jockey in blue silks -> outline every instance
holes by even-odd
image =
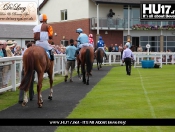
[[[105,57],[107,61],[107,56],[104,49],[104,41],[103,41],[101,36],[99,36],[99,39],[97,43],[97,51],[98,49],[98,48],[103,49],[105,56]]]
[[[88,38],[87,34],[83,33],[83,30],[80,28],[79,27],[76,31],[76,33],[80,34],[79,35],[77,39],[77,47],[76,54],[79,54],[79,52],[82,47],[91,46],[89,43],[89,36]]]

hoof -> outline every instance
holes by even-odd
[[[26,106],[27,103],[26,102],[22,102],[22,105],[23,107]]]
[[[38,108],[42,108],[42,104],[40,104],[39,103]]]
[[[48,99],[51,100],[52,100],[52,96],[48,96]]]
[[[88,81],[86,84],[87,85],[89,85]]]
[[[67,77],[66,75],[64,81],[67,82],[68,75]]]

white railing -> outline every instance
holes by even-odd
[[[2,72],[3,74],[2,68],[5,66],[10,66],[10,71],[9,73],[11,78],[8,83],[8,86],[4,87],[5,88],[0,88],[0,93],[5,91],[10,90],[15,91],[16,89],[20,84],[21,80],[22,62],[22,57],[20,56],[16,56],[12,57],[8,57],[0,58],[0,85],[1,85],[3,78]],[[175,62],[175,52],[150,52],[150,55],[152,55],[154,60],[155,60],[155,63],[166,64],[174,64]],[[54,65],[54,69],[53,76],[53,78],[55,74],[60,74],[64,76],[65,72],[65,68],[66,56],[65,54],[57,54],[59,55],[55,55]],[[111,64],[122,64],[121,57],[121,53],[119,52],[106,52],[107,56],[108,56],[108,60],[103,59],[105,60],[103,64],[113,65]],[[144,58],[143,56],[147,54],[147,52],[133,52],[137,65],[141,64],[141,60],[145,59]],[[44,74],[44,77],[47,77],[47,74]],[[37,75],[35,78],[35,81],[37,81]],[[96,65],[96,63],[94,60],[94,65]],[[162,57],[159,57],[160,56]],[[142,59],[139,59],[140,58]]]
[[[7,91],[8,90],[16,91],[16,86],[17,88],[20,84],[21,80],[22,62],[22,56],[16,56],[12,57],[8,57],[0,58],[0,93],[3,92]],[[55,74],[60,74],[64,75],[65,69],[65,54],[58,54],[60,55],[55,55],[54,65],[53,69],[54,67],[53,78]],[[10,78],[8,82],[8,85],[2,88],[1,86],[3,82],[2,83],[5,74],[4,73],[2,69],[6,66],[10,66],[9,74]],[[37,74],[34,75],[36,75],[35,77],[35,81],[37,81]],[[47,77],[47,75],[45,72],[44,77]]]

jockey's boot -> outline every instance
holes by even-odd
[[[49,49],[50,56],[50,60],[53,61],[54,60],[54,56],[53,49],[51,49],[50,51]]]
[[[79,53],[80,49],[77,49],[75,53],[75,57],[78,57],[76,56],[80,54]]]
[[[105,57],[107,61],[108,59],[106,53],[105,52]]]

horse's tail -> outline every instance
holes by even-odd
[[[97,62],[100,62],[100,50],[101,49],[97,50]]]
[[[97,61],[100,63],[104,62],[103,61],[103,50],[101,49],[100,48],[97,52]]]
[[[86,49],[86,68],[87,66],[86,70],[87,68],[87,73],[90,73],[92,69],[91,59],[90,50],[91,49]]]
[[[26,91],[28,91],[29,88],[31,84],[34,70],[34,61],[35,57],[33,55],[32,51],[30,52],[28,52],[28,54],[24,56],[22,57],[24,57],[23,60],[24,68],[23,66],[24,70],[24,75],[22,79],[21,83],[19,87],[19,89]]]

